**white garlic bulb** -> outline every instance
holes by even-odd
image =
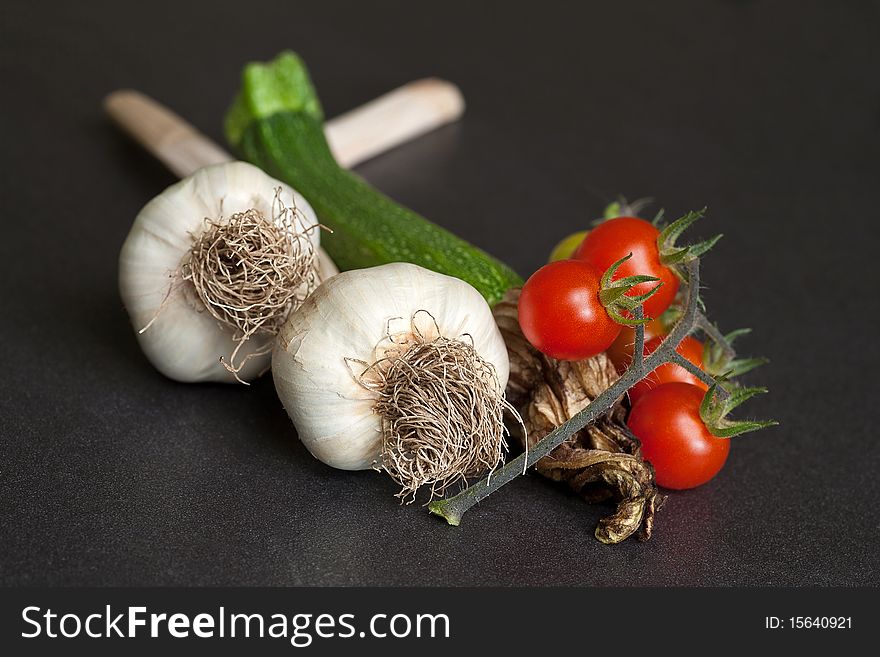
[[[489,386],[504,406],[503,392],[508,376],[509,365],[506,347],[485,299],[472,287],[461,280],[405,263],[394,263],[373,268],[344,272],[323,283],[282,326],[273,352],[272,371],[278,395],[296,427],[300,439],[315,457],[334,467],[351,471],[379,466],[386,420],[376,410],[381,384],[370,383],[370,368],[392,363],[413,344],[433,341],[441,337],[471,345],[484,370],[490,370],[493,380]],[[414,375],[403,384],[417,385],[422,365],[409,363]],[[454,410],[441,403],[434,409],[441,418]],[[478,409],[464,407],[463,413],[477,415]],[[501,423],[496,438],[503,442]],[[499,417],[502,411],[493,407],[492,411]],[[496,463],[486,463],[487,470]]]
[[[185,382],[211,381],[234,382],[237,378],[220,360],[228,362],[238,346],[237,361],[242,365],[236,376],[245,381],[259,376],[269,366],[272,334],[258,331],[242,342],[241,333],[209,312],[205,302],[185,273],[195,244],[200,237],[212,238],[208,231],[236,216],[251,216],[265,218],[284,233],[296,233],[314,257],[316,268],[320,237],[315,212],[304,198],[287,185],[272,178],[255,166],[242,162],[232,162],[206,167],[170,187],[147,204],[137,216],[121,251],[119,263],[119,289],[144,353],[156,368],[170,378]],[[241,266],[241,258],[226,254],[212,263],[226,272]],[[337,273],[332,263],[324,257],[319,279]],[[218,301],[215,310],[224,311]],[[205,285],[218,285],[215,280]]]

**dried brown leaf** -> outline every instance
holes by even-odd
[[[652,532],[655,512],[663,500],[655,485],[653,467],[641,458],[639,441],[629,432],[624,423],[626,410],[621,399],[606,415],[573,436],[536,464],[538,472],[549,479],[563,483],[590,503],[612,500],[617,504],[615,512],[599,521],[594,535],[603,543],[618,543],[641,529],[640,538],[647,541]],[[561,361],[545,356],[532,347],[523,335],[517,319],[517,304],[519,293],[518,289],[509,291],[504,299],[492,309],[507,346],[510,363],[510,377],[507,389],[508,400],[521,411],[530,447],[581,410],[618,379],[618,373],[605,354],[581,361]],[[525,447],[522,434],[516,433],[520,442]]]

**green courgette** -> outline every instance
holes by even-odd
[[[315,209],[320,221],[334,232],[322,234],[322,244],[341,270],[363,268],[399,261],[410,262],[441,273],[457,277],[471,284],[494,306],[509,288],[522,284],[522,279],[509,267],[481,250],[392,200],[337,164],[331,153],[323,133],[323,115],[319,101],[302,60],[295,53],[285,52],[268,64],[251,63],[244,70],[242,88],[226,118],[226,135],[235,150],[244,158],[297,189]]]

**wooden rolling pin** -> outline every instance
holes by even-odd
[[[325,123],[325,136],[339,165],[349,168],[405,142],[458,119],[464,111],[464,100],[458,88],[452,83],[437,78],[427,78],[407,84]],[[110,93],[104,100],[105,111],[117,124],[178,176],[185,178],[204,166],[233,160],[232,156],[178,115],[142,93],[132,90],[121,90]]]

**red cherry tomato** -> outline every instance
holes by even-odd
[[[668,383],[646,393],[633,407],[627,420],[628,427],[641,440],[643,457],[653,465],[657,484],[666,488],[681,490],[696,487],[712,479],[722,468],[728,456],[730,447],[729,439],[719,438],[709,432],[699,415],[699,408],[705,392],[701,388],[685,383]]]
[[[618,373],[622,374],[629,366],[632,361],[635,339],[635,329],[627,326],[622,326],[620,334],[606,351],[606,354],[610,359],[617,369]],[[662,336],[666,334],[666,329],[663,323],[659,318],[655,318],[645,325],[644,332],[645,340],[647,341],[656,336]]]
[[[658,367],[650,373],[641,381],[631,388],[629,392],[630,401],[633,405],[647,392],[664,384],[675,382],[689,383],[707,391],[708,386],[696,376],[679,365],[672,363],[668,363]],[[688,335],[680,343],[676,351],[698,367],[703,368],[703,343]],[[646,341],[644,351],[646,356],[654,352],[660,345],[664,336],[658,336]]]
[[[679,280],[670,268],[661,263],[657,240],[660,233],[650,222],[634,217],[619,217],[602,223],[588,233],[573,256],[590,264],[598,271],[604,272],[614,263],[632,252],[632,257],[621,265],[615,274],[614,280],[635,275],[649,275],[658,279],[663,284],[644,304],[643,309],[646,317],[657,318],[670,306],[679,288]],[[656,286],[658,282],[646,282],[635,286],[627,294],[631,296],[647,293]]]
[[[529,278],[523,287],[518,306],[518,316],[522,331],[531,344],[544,354],[560,360],[581,360],[603,352],[619,334],[621,326],[610,317],[599,299],[601,274],[585,262],[577,260],[562,260],[545,265]]]

